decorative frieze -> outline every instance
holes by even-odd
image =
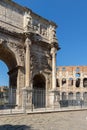
[[[37,17],[35,18],[34,16],[33,18],[31,12],[25,12],[24,19],[24,32],[27,33],[34,33],[40,35],[42,38],[42,40],[48,39],[47,40],[48,43],[56,42],[57,44],[56,31],[56,25],[51,25],[50,22],[46,23],[43,21],[45,20],[37,19]]]

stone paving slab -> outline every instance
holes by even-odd
[[[84,111],[77,111],[61,112],[41,114],[26,114],[10,115],[6,115],[0,116],[0,130],[87,130],[87,112],[86,110]]]

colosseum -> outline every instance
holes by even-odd
[[[86,99],[87,101],[87,66],[59,66],[61,67],[57,67],[57,82],[56,82],[58,93],[59,91],[60,99],[61,101],[66,100],[75,101],[75,104],[73,105],[82,105],[80,104],[79,104],[82,100],[82,103],[84,103],[85,106],[87,104]],[[70,104],[72,105],[74,104]]]

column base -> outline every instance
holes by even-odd
[[[59,92],[55,90],[51,90],[49,93],[49,104],[51,108],[59,108],[60,107],[59,98]]]
[[[23,89],[23,104],[22,105],[23,109],[32,109],[32,89],[28,87],[24,88]]]

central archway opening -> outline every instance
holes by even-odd
[[[38,74],[34,76],[33,81],[33,92],[32,101],[35,108],[41,108],[45,107],[46,101],[46,91],[45,93],[46,89],[45,85],[46,83],[45,78],[42,74]]]

